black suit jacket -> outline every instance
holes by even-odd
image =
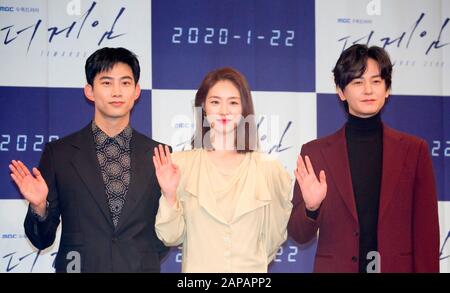
[[[64,138],[47,144],[41,158],[39,169],[48,185],[49,191],[47,199],[49,203],[46,221],[38,222],[29,209],[24,222],[26,234],[35,247],[42,249],[49,247],[54,241],[57,227],[62,219],[62,229],[60,245],[55,261],[56,272],[66,272],[68,264],[73,270],[74,256],[79,255],[81,272],[160,272],[160,259],[168,250],[157,237],[154,229],[155,219],[159,204],[160,190],[155,174],[152,158],[153,149],[158,143],[133,130],[131,142],[131,180],[118,226],[114,227],[107,202],[107,198],[96,154],[91,123],[82,130]]]

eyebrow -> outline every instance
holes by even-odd
[[[240,99],[240,97],[230,96],[232,97],[226,97],[224,98],[228,100],[233,99]],[[222,97],[216,96],[210,96],[206,98],[209,99],[214,98],[218,99],[222,99]]]
[[[102,80],[112,80],[114,79],[110,76],[103,76],[98,79]],[[128,76],[123,76],[118,79],[123,80],[128,79],[132,80],[132,77]]]
[[[369,77],[370,79],[377,78],[382,78],[381,75],[382,74],[376,74],[378,75],[373,75]],[[352,80],[361,79],[365,79],[361,76],[360,77],[356,77]]]

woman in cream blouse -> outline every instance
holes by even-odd
[[[157,236],[168,246],[183,245],[182,272],[266,272],[278,249],[287,237],[287,225],[292,208],[291,199],[292,193],[290,176],[280,163],[271,157],[256,151],[258,139],[250,90],[244,76],[232,68],[223,68],[211,72],[205,77],[196,95],[195,106],[201,108],[202,118],[197,121],[196,133],[192,142],[193,150],[170,154],[169,149],[156,148],[153,159],[162,194],[155,224]]]

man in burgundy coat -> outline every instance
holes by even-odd
[[[384,49],[357,44],[345,50],[341,55],[333,71],[338,94],[348,114],[348,121],[342,128],[332,135],[310,142],[302,146],[295,173],[297,179],[293,200],[294,206],[288,228],[290,236],[299,243],[306,243],[318,235],[318,243],[314,267],[314,272],[439,272],[439,230],[435,181],[427,144],[424,140],[390,128],[381,121],[380,113],[390,92],[392,67],[388,54]],[[318,175],[313,168],[320,171]]]

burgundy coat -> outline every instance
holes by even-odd
[[[380,255],[381,272],[439,272],[439,230],[435,182],[432,164],[427,144],[424,140],[395,130],[383,124],[383,152],[382,177],[378,221],[378,251]],[[306,217],[304,202],[297,182],[295,186],[293,200],[294,206],[288,226],[289,235],[299,243],[306,243],[316,236],[319,230],[318,243],[314,267],[314,272],[358,272],[359,242],[359,226],[350,172],[345,133],[345,126],[334,134],[308,143],[302,146],[301,154],[310,156],[317,177],[320,170],[325,170],[328,188],[326,197],[322,203],[316,221]]]

